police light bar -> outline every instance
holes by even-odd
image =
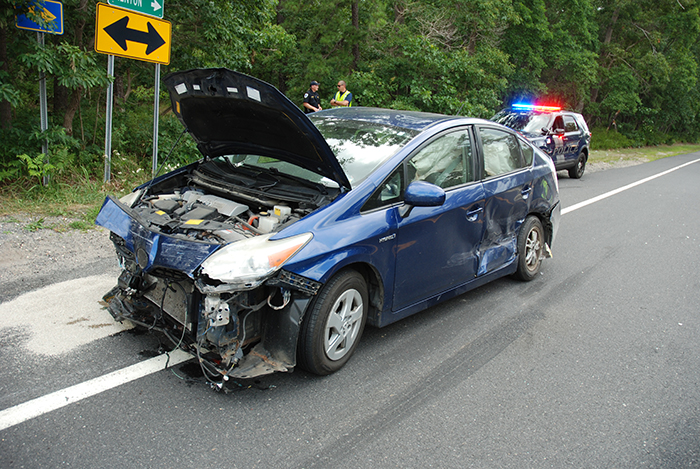
[[[561,107],[555,106],[551,106],[537,105],[520,103],[516,103],[511,105],[512,108],[520,110],[548,111],[557,111],[561,110]]]

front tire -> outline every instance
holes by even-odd
[[[355,270],[347,270],[333,277],[321,290],[303,321],[300,332],[298,347],[298,363],[301,368],[318,375],[328,375],[342,368],[352,355],[361,337],[365,325],[368,312],[368,293],[365,279]]]
[[[545,243],[543,227],[539,219],[534,216],[527,217],[518,234],[518,253],[517,268],[515,276],[524,281],[529,281],[535,278],[539,272],[544,255]]]
[[[568,170],[569,177],[574,179],[578,179],[582,177],[585,171],[586,161],[587,159],[585,153],[582,152],[579,156],[578,161],[577,159],[576,165]]]

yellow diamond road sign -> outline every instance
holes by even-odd
[[[97,3],[95,47],[96,52],[168,65],[170,61],[171,43],[171,22],[101,3]]]

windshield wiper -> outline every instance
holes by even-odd
[[[253,166],[246,164],[243,165],[249,168],[254,168],[266,173],[269,176],[274,178],[278,182],[280,182],[278,178],[282,178],[288,180],[290,180],[320,192],[325,195],[327,192],[325,186],[300,177],[281,172],[278,168],[272,167],[267,168],[265,167]]]

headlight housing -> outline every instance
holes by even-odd
[[[311,232],[278,240],[269,240],[274,233],[270,233],[229,244],[218,250],[202,263],[200,272],[210,278],[226,284],[226,286],[215,288],[216,292],[234,289],[251,289],[257,287],[278,270],[313,238]],[[210,290],[200,285],[200,290]]]

